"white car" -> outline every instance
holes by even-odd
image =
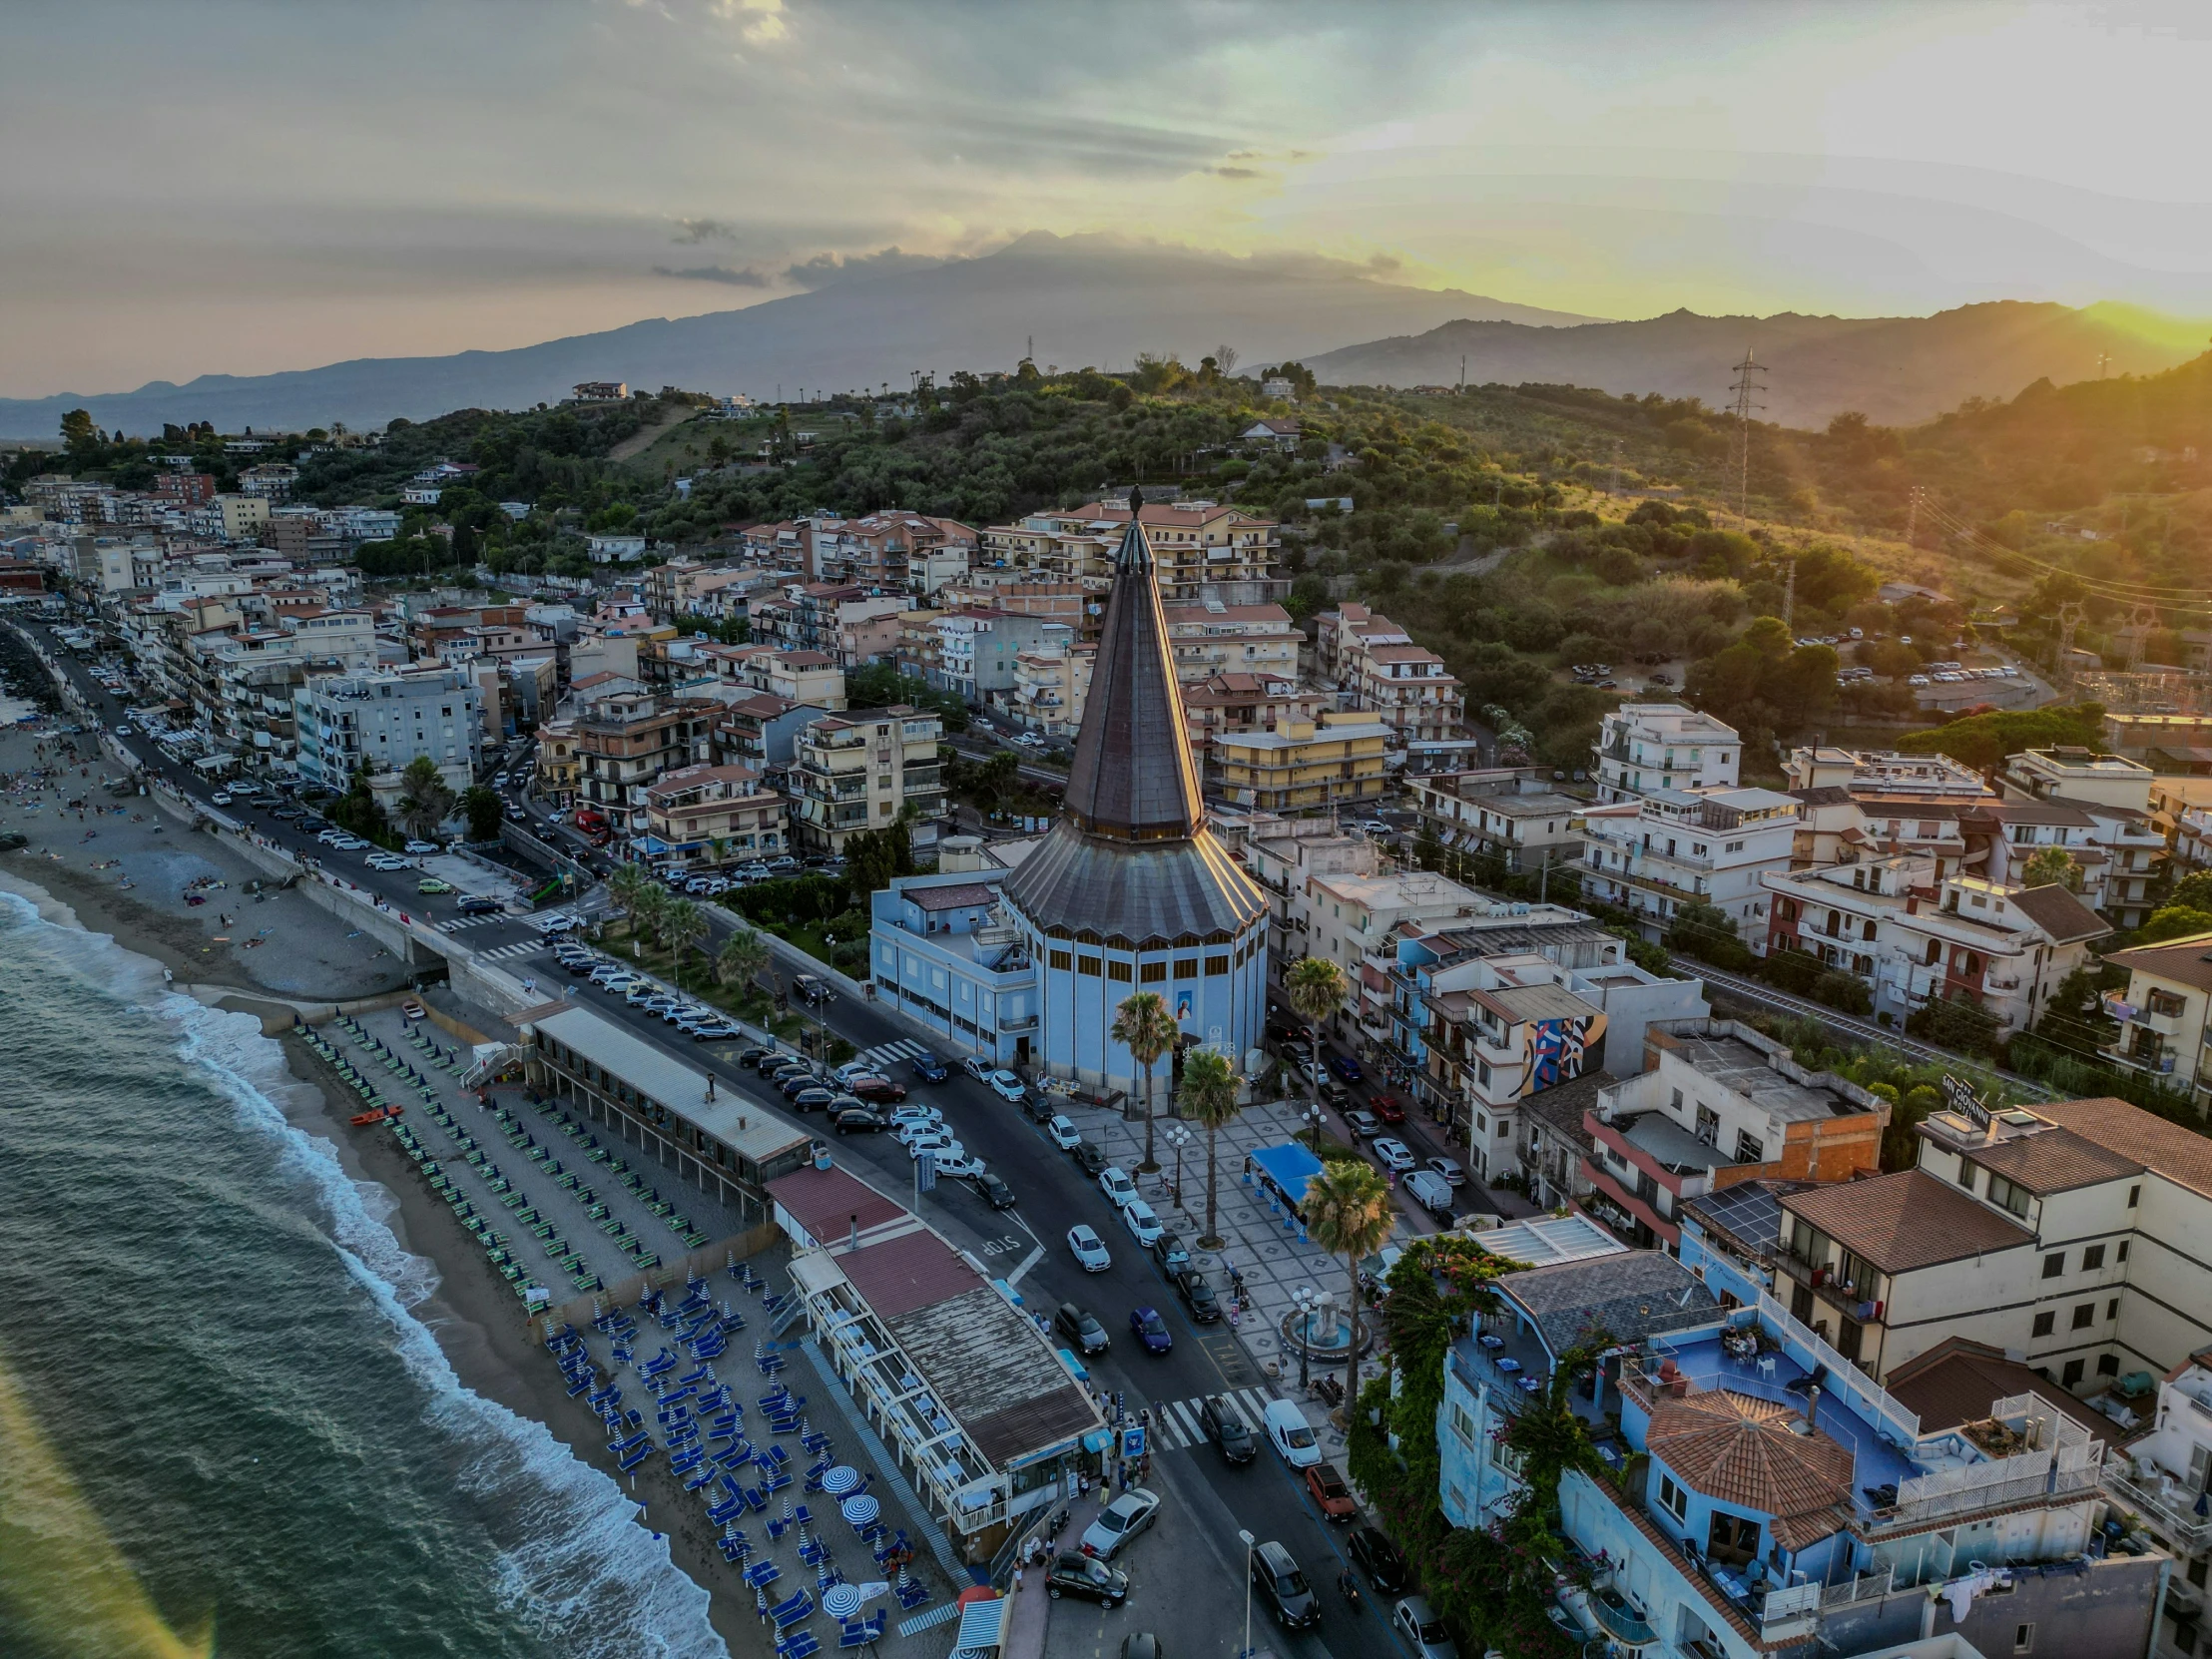
[[[1111,1266],[1111,1259],[1106,1247],[1095,1231],[1086,1224],[1080,1224],[1070,1229],[1066,1237],[1067,1243],[1078,1264],[1088,1273],[1106,1272]]]
[[[1125,1206],[1136,1199],[1137,1193],[1131,1178],[1116,1166],[1109,1166],[1101,1172],[1098,1179],[1101,1189],[1117,1208]]]
[[[410,839],[405,842],[403,850],[407,853],[417,855],[432,854],[441,850],[437,843],[418,839]]]
[[[872,1063],[864,1061],[853,1061],[835,1068],[833,1074],[840,1083],[848,1086],[859,1079],[878,1075]]]
[[[931,1153],[940,1166],[965,1157],[965,1149],[959,1141],[943,1134],[920,1136],[906,1143],[910,1156],[917,1159],[925,1152]]]
[[[1018,1074],[1008,1069],[1000,1069],[992,1072],[987,1080],[988,1085],[999,1097],[1018,1105],[1024,1097],[1024,1086]]]
[[[937,1108],[924,1105],[901,1105],[892,1112],[889,1120],[894,1130],[916,1125],[942,1126],[942,1113]]]
[[[997,1069],[991,1061],[980,1056],[971,1055],[962,1058],[960,1062],[961,1068],[976,1081],[988,1083],[993,1072]]]
[[[1081,1135],[1070,1119],[1063,1115],[1055,1114],[1044,1126],[1047,1137],[1060,1150],[1069,1151],[1079,1144]]]
[[[1149,1249],[1165,1230],[1152,1208],[1143,1199],[1132,1197],[1122,1208],[1121,1213],[1125,1226],[1140,1247]]]
[[[233,798],[227,791],[217,791],[211,795],[210,799],[212,804],[219,806],[227,806],[232,804]]]
[[[1384,1137],[1373,1141],[1371,1149],[1377,1160],[1393,1173],[1403,1175],[1416,1167],[1416,1161],[1407,1147],[1401,1142],[1393,1138]]]
[[[936,1176],[946,1179],[972,1179],[984,1175],[986,1167],[983,1161],[972,1155],[956,1151],[949,1154],[940,1151],[933,1154]]]
[[[1464,1184],[1465,1178],[1462,1168],[1454,1159],[1438,1156],[1428,1159],[1427,1168],[1439,1176],[1451,1187],[1458,1188]]]
[[[910,1149],[915,1141],[934,1138],[948,1141],[952,1138],[940,1119],[933,1118],[910,1121],[900,1125],[894,1131],[894,1139]]]
[[[1297,1404],[1289,1399],[1270,1400],[1264,1411],[1263,1424],[1268,1439],[1289,1466],[1295,1469],[1303,1469],[1322,1462],[1322,1453],[1315,1433]]]
[[[1139,1487],[1128,1490],[1105,1508],[1081,1536],[1079,1545],[1083,1552],[1101,1560],[1111,1560],[1116,1553],[1156,1519],[1161,1506],[1161,1498],[1150,1489]]]
[[[369,866],[382,871],[389,872],[412,868],[410,861],[403,857],[386,853],[373,854],[364,860]]]

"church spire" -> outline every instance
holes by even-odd
[[[1065,797],[1067,815],[1088,834],[1133,841],[1190,838],[1204,826],[1205,814],[1151,549],[1141,521],[1142,489],[1131,489],[1128,527],[1113,561],[1114,579],[1098,643],[1092,678]]]

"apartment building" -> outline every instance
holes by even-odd
[[[1435,654],[1415,644],[1400,626],[1361,605],[1349,603],[1319,618],[1316,651],[1317,675],[1349,695],[1352,708],[1368,713],[1392,729],[1400,743],[1448,741],[1458,736],[1462,723],[1464,688]]]
[[[1181,687],[1187,726],[1193,750],[1206,763],[1219,766],[1212,750],[1213,739],[1223,732],[1276,731],[1291,723],[1319,724],[1324,715],[1335,710],[1336,700],[1330,693],[1303,688],[1295,677],[1272,673],[1235,671],[1220,673]]]
[[[787,802],[778,792],[764,788],[759,769],[740,765],[701,765],[671,770],[643,789],[644,832],[633,837],[632,846],[640,856],[689,867],[741,862],[783,852],[787,846]]]
[[[719,763],[748,765],[774,775],[793,765],[799,734],[828,711],[819,706],[801,704],[765,693],[755,693],[728,703],[714,726],[714,742]]]
[[[898,878],[870,894],[872,975],[878,998],[928,1025],[957,1049],[1006,1067],[1031,1064],[1040,997],[1034,962],[1022,934],[999,905],[999,887],[1007,870],[971,869]]]
[[[2209,1570],[2212,1566],[2212,1517],[2205,1513],[2208,1490],[2212,1490],[2212,1348],[2191,1355],[2162,1378],[2140,1433],[2104,1462],[2104,1491],[2116,1504],[2139,1519],[2158,1548],[2173,1554],[2176,1570],[2168,1585],[2152,1653],[2156,1659],[2190,1659],[2200,1650]]]
[[[572,719],[561,718],[539,722],[533,758],[536,794],[564,810],[573,804],[580,772],[575,724]]]
[[[1275,523],[1232,507],[1205,501],[1147,502],[1139,510],[1164,601],[1201,601],[1211,596],[1229,603],[1260,603],[1274,598],[1288,585],[1272,573],[1280,545]],[[1074,583],[1110,577],[1110,559],[1130,519],[1127,502],[1091,502],[1070,509],[1035,512],[1011,525],[985,528],[979,537],[982,557],[1019,569],[1032,570],[1051,582]]]
[[[973,608],[996,610],[1061,623],[1072,629],[1084,642],[1095,641],[1100,627],[1109,579],[1101,577],[1084,582],[1052,582],[1027,579],[1020,572],[989,569],[971,570],[965,579],[938,589],[934,602],[946,609]]]
[[[816,582],[787,585],[780,595],[756,598],[750,606],[751,630],[756,641],[786,649],[820,652],[844,669],[897,655],[900,617],[913,603],[906,593],[880,593],[859,585]]]
[[[1679,1248],[1683,1203],[1752,1181],[1840,1182],[1877,1174],[1890,1104],[1845,1079],[1800,1066],[1785,1045],[1736,1020],[1699,1018],[1646,1028],[1647,1068],[1600,1093],[1584,1126],[1593,1143],[1583,1176],[1591,1193],[1582,1206],[1636,1248]]]
[[[325,675],[310,678],[292,692],[298,770],[303,779],[327,789],[344,791],[354,773],[365,767],[371,773],[399,773],[419,757],[435,761],[449,786],[457,790],[472,784],[481,759],[482,729],[480,690],[472,678],[459,670],[440,669]]]
[[[1178,683],[1186,688],[1225,673],[1249,673],[1296,681],[1304,636],[1283,606],[1272,604],[1231,605],[1218,601],[1164,605]]]
[[[1388,728],[1355,715],[1324,715],[1322,723],[1287,722],[1277,731],[1221,732],[1214,737],[1222,795],[1231,803],[1249,810],[1283,814],[1304,814],[1381,800],[1387,788],[1384,772]]]
[[[930,625],[939,641],[927,677],[932,688],[953,693],[972,704],[1007,701],[1017,684],[1017,660],[1023,652],[1052,646],[1067,647],[1074,632],[1062,624],[1035,617],[994,610],[964,609],[940,613]]]
[[[1096,654],[1096,646],[1072,644],[1072,633],[1059,624],[1048,624],[1059,633],[1016,653],[1013,664],[1013,684],[1004,701],[1007,712],[1017,723],[1051,741],[1072,743],[1079,730]]]
[[[1702,902],[1722,910],[1755,951],[1763,948],[1768,901],[1763,876],[1789,869],[1793,840],[1803,808],[1794,797],[1758,788],[1711,787],[1694,790],[1659,788],[1587,811],[1583,818],[1585,890],[1592,898],[1636,913],[1648,937],[1657,940],[1683,905]]]
[[[573,723],[577,766],[577,803],[598,810],[624,834],[645,832],[644,791],[666,772],[710,761],[712,728],[722,706],[710,699],[665,699],[646,691],[629,690],[591,697]]]
[[[1677,704],[1624,704],[1603,716],[1594,753],[1599,802],[1622,802],[1654,792],[1681,792],[1734,787],[1739,782],[1742,746],[1736,731],[1711,717]]]
[[[1929,1000],[1962,1000],[1983,1008],[2006,1030],[2025,1030],[2038,1016],[2050,992],[2085,960],[2088,944],[2112,928],[2062,885],[2024,888],[1969,875],[1936,876],[1933,859],[1912,854],[1814,869],[1764,873],[1762,880],[1771,900],[1765,948],[1809,951],[1830,967],[1867,981],[1877,1010],[1901,1018]]]
[[[1340,833],[1327,821],[1286,819],[1270,816],[1254,820],[1245,843],[1245,867],[1268,892],[1273,916],[1271,946],[1284,961],[1311,954],[1334,960],[1356,981],[1363,960],[1393,927],[1406,920],[1437,921],[1488,911],[1491,899],[1440,875],[1385,867],[1376,843],[1365,835]]]
[[[853,831],[886,828],[910,813],[927,818],[942,811],[944,797],[938,753],[943,726],[936,715],[901,706],[817,719],[799,734],[792,773],[795,832],[807,849],[840,855]]]
[[[822,652],[769,644],[738,646],[702,646],[694,649],[697,657],[721,682],[823,710],[842,711],[846,705],[845,672],[833,659]]]
[[[1969,802],[1994,798],[1996,793],[1976,772],[1943,755],[1908,755],[1892,751],[1855,751],[1825,746],[1803,746],[1792,751],[1784,766],[1789,791],[1840,788],[1857,797],[1879,798],[1903,803],[1915,800]]]
[[[2126,989],[2106,996],[2105,1012],[2119,1024],[2116,1037],[2102,1052],[2111,1062],[2146,1074],[2164,1086],[2185,1094],[2198,1114],[2212,1113],[2212,933],[2203,933],[2114,952],[2106,960],[2128,970]]]
[[[1583,854],[1583,836],[1579,827],[1585,804],[1550,788],[1548,774],[1534,768],[1493,768],[1406,776],[1405,786],[1424,829],[1447,850],[1500,859],[1508,872],[1522,872],[1554,864],[1579,862]]]
[[[855,584],[884,593],[903,593],[912,589],[917,571],[962,568],[979,543],[976,530],[958,521],[893,510],[846,520],[822,513],[811,521],[812,572],[819,581]],[[955,555],[949,566],[945,556]]]
[[[2091,803],[2146,810],[2154,774],[2149,767],[2135,761],[2077,746],[2059,746],[2044,750],[2026,750],[2007,757],[1998,779],[2005,797],[2017,800],[2061,800],[2077,806]]]
[[[1992,811],[2011,842],[2020,827],[2039,822],[2031,816],[2022,817],[2016,804],[2037,803],[2048,809],[2075,809],[2090,820],[2085,835],[2070,819],[2062,839],[2083,867],[2082,890],[2092,904],[2122,928],[2138,927],[2149,916],[2168,855],[2167,827],[2153,809],[2152,794],[2159,780],[2149,767],[2130,759],[2075,746],[2019,752],[2007,758],[1999,781],[2009,807]],[[2056,820],[2040,827],[2056,832]],[[2030,851],[2040,838],[2025,842]]]

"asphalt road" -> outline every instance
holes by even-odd
[[[1046,1315],[1068,1300],[1094,1313],[1115,1337],[1109,1351],[1088,1363],[1096,1386],[1120,1390],[1130,1411],[1226,1389],[1271,1389],[1225,1325],[1195,1325],[1156,1264],[1130,1237],[1105,1194],[1018,1111],[957,1070],[945,1085],[922,1085],[902,1064],[892,1068],[914,1099],[938,1106],[958,1138],[1014,1189],[1020,1201],[1012,1212],[994,1212],[965,1183],[943,1182],[919,1200],[923,1216]],[[1230,1466],[1210,1444],[1155,1451],[1149,1482],[1166,1500],[1160,1521],[1124,1553],[1134,1586],[1129,1606],[1111,1615],[1069,1600],[1055,1607],[1054,1650],[1070,1652],[1096,1622],[1103,1644],[1132,1629],[1169,1630],[1178,1651],[1235,1653],[1243,1644],[1245,1564],[1239,1529],[1286,1544],[1312,1579],[1326,1613],[1319,1630],[1295,1634],[1275,1628],[1255,1604],[1253,1644],[1302,1659],[1375,1659],[1401,1651],[1373,1595],[1354,1613],[1336,1591],[1346,1528],[1323,1521],[1302,1484],[1270,1449],[1243,1467]],[[520,916],[473,922],[461,937],[478,951],[514,950],[499,959],[508,972],[534,977],[550,993],[571,985],[576,999],[682,1060],[715,1068],[727,1090],[765,1101],[757,1076],[735,1064],[744,1044],[697,1045],[658,1019],[559,971],[540,932]],[[445,920],[456,898],[426,899],[415,890],[416,872],[377,872],[266,814],[236,803],[222,810],[410,913]],[[912,1162],[889,1135],[841,1138],[837,1156],[912,1201]],[[874,1005],[844,997],[826,1011],[829,1028],[863,1050],[913,1035]],[[214,791],[142,736],[122,741],[136,762],[200,802]],[[127,705],[100,687],[66,650],[54,654],[110,732],[128,717]],[[1169,1355],[1147,1357],[1128,1334],[1128,1315],[1140,1306],[1159,1309],[1175,1339]],[[1085,1220],[1108,1242],[1113,1266],[1099,1275],[1082,1271],[1065,1245],[1065,1232]],[[1426,1158],[1428,1127],[1408,1120],[1395,1131]],[[522,797],[525,780],[516,776],[507,794]]]

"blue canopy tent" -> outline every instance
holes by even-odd
[[[1246,1154],[1246,1170],[1303,1219],[1302,1208],[1310,1179],[1323,1173],[1323,1163],[1301,1143],[1288,1142],[1278,1146],[1258,1149]]]

